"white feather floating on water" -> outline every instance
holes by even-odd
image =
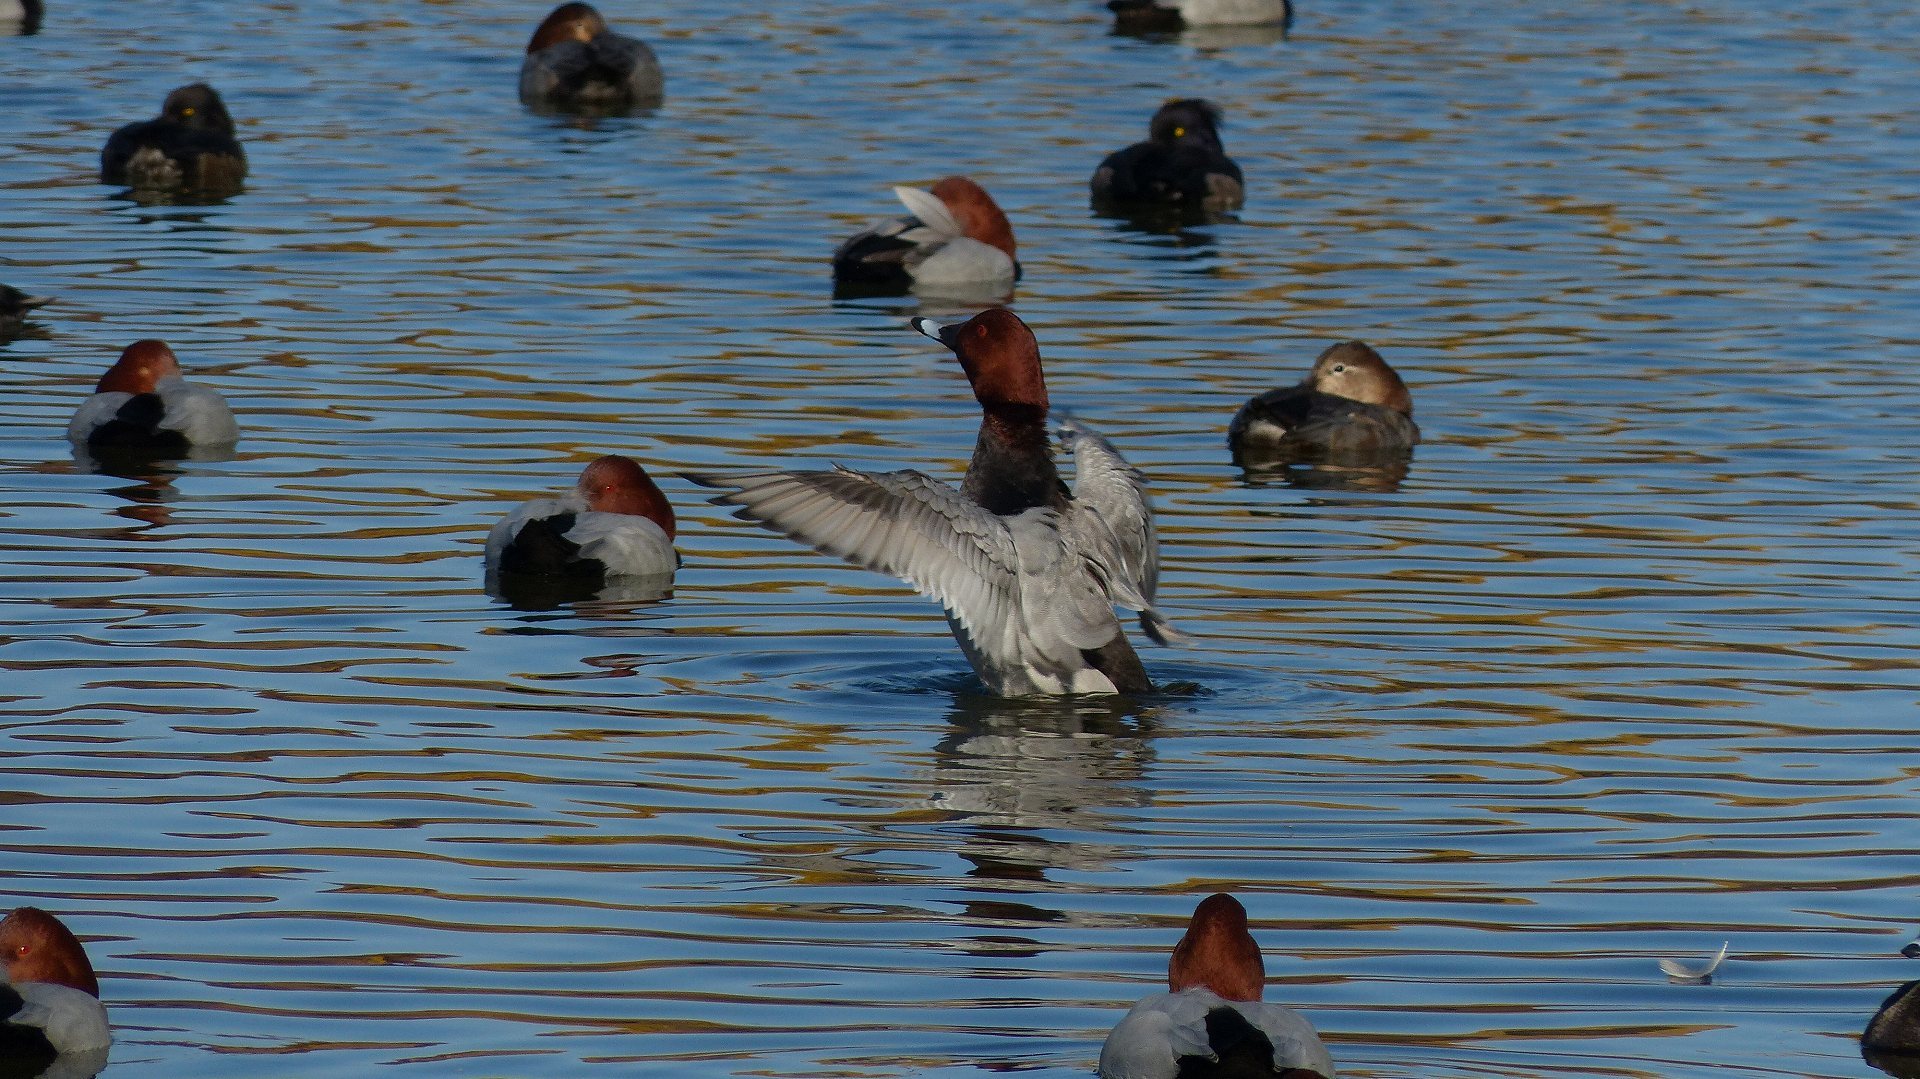
[[[1707,984],[1727,957],[1729,942],[1723,942],[1717,954],[1703,966],[1695,967],[1674,959],[1661,959],[1659,963],[1660,969],[1672,980],[1685,984]]]

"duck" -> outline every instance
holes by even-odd
[[[713,502],[736,507],[736,515],[864,568],[892,574],[939,602],[967,660],[990,693],[1004,697],[1146,693],[1153,685],[1113,611],[1116,605],[1139,612],[1141,628],[1155,643],[1177,643],[1183,638],[1153,606],[1159,570],[1158,543],[1146,480],[1103,437],[1071,418],[1058,429],[1074,461],[1075,483],[1070,490],[1056,467],[1048,423],[1049,403],[1037,341],[1025,322],[999,306],[950,325],[917,316],[909,325],[955,352],[983,414],[975,448],[959,489],[915,469],[873,473],[841,467],[816,471],[767,471],[735,476],[689,475],[694,482],[724,491]]]
[[[833,277],[839,286],[878,291],[957,292],[1005,295],[1021,275],[1013,229],[1004,213],[983,186],[966,176],[949,176],[927,190],[903,186],[892,189],[910,215],[882,220],[843,242],[833,254]]]
[[[558,5],[536,29],[527,46],[520,74],[519,96],[529,107],[565,110],[618,111],[659,104],[664,94],[664,76],[655,54],[645,42],[612,31],[602,15],[589,4],[575,2]]]
[[[675,515],[668,501],[641,465],[622,455],[603,455],[585,466],[573,488],[557,497],[534,499],[521,505],[491,529],[486,546],[485,563],[488,575],[524,575],[604,582],[608,578],[672,575],[678,567]]]
[[[0,31],[25,36],[37,32],[44,14],[43,0],[0,0]]]
[[[1862,1052],[1871,1063],[1896,1075],[1920,1074],[1920,981],[1912,981],[1901,986],[1888,996],[1865,1029],[1861,1038]]]
[[[1310,1022],[1290,1009],[1262,1002],[1265,977],[1260,949],[1249,932],[1245,907],[1231,894],[1217,893],[1199,902],[1169,961],[1168,992],[1150,996],[1135,1004],[1109,1034],[1101,1050],[1097,1074],[1106,1079],[1337,1079],[1331,1057]]]
[[[28,1074],[35,1074],[61,1056],[102,1053],[112,1042],[106,1009],[100,1000],[98,980],[81,943],[58,918],[38,908],[21,905],[0,919],[0,964],[4,964],[5,984],[0,986],[0,1065],[38,1065]]]
[[[30,296],[11,286],[0,285],[0,340],[10,339],[21,331],[33,310],[49,302],[49,298]]]
[[[1420,440],[1410,393],[1397,372],[1371,346],[1357,340],[1338,343],[1323,350],[1301,383],[1268,391],[1245,402],[1229,425],[1228,441],[1237,461],[1255,457],[1294,456],[1310,459],[1409,452]]]
[[[136,190],[155,191],[182,190],[224,194],[238,189],[247,172],[245,153],[235,136],[233,120],[218,93],[206,83],[195,83],[174,89],[165,97],[160,117],[123,126],[111,135],[102,151],[100,174],[103,183],[124,184]]]
[[[1149,123],[1149,139],[1108,155],[1093,174],[1090,185],[1095,206],[1148,208],[1155,207],[1197,208],[1211,213],[1241,208],[1245,197],[1242,169],[1225,153],[1218,131],[1223,117],[1217,105],[1203,99],[1187,98],[1166,102],[1156,111]]]
[[[1291,23],[1293,16],[1292,0],[1174,0],[1168,3],[1157,0],[1110,0],[1106,7],[1114,13],[1116,29],[1125,32],[1175,32],[1193,26],[1247,26]]]
[[[76,448],[94,452],[136,453],[157,456],[186,456],[190,449],[232,446],[239,438],[238,426],[225,400],[216,391],[186,381],[174,351],[162,340],[144,339],[127,345],[114,365],[98,381],[94,394],[81,404],[69,424],[68,437]]]

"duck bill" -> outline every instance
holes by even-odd
[[[958,333],[965,323],[961,322],[943,324],[932,319],[916,316],[909,320],[911,327],[916,331],[943,344],[951,350],[958,352]]]

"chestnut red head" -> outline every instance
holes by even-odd
[[[17,907],[0,922],[0,965],[4,965],[5,980],[10,983],[36,982],[62,985],[99,996],[98,980],[80,942],[57,918],[35,907]]]
[[[1264,968],[1259,948],[1249,932],[1245,909],[1233,896],[1219,892],[1198,904],[1185,934],[1174,949],[1169,966],[1169,987],[1172,992],[1203,986],[1227,1001],[1260,1001],[1264,990]]]
[[[671,539],[676,534],[675,519],[671,506],[643,468],[631,459],[620,455],[607,455],[594,460],[583,471],[576,487],[592,511],[623,514],[648,518],[660,526]]]
[[[154,339],[143,339],[127,346],[117,361],[102,377],[96,385],[95,393],[122,392],[133,394],[153,393],[160,379],[180,375],[181,369],[175,354],[164,342]]]

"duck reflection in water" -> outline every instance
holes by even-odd
[[[603,581],[575,578],[509,574],[488,576],[485,589],[489,596],[515,610],[527,612],[552,611],[571,607],[583,614],[609,615],[627,610],[629,606],[655,603],[672,598],[673,574],[608,578]]]
[[[971,864],[970,878],[1019,884],[1045,881],[1054,870],[1105,871],[1131,857],[1124,845],[1108,842],[1095,815],[1106,809],[1137,809],[1152,800],[1143,778],[1154,760],[1151,739],[1159,725],[1160,707],[1116,697],[1063,700],[1008,700],[970,689],[957,692],[948,718],[949,733],[934,747],[933,806],[951,813],[966,832],[955,853]]]
[[[137,455],[111,454],[103,458],[97,458],[80,449],[75,449],[75,464],[87,471],[130,481],[128,485],[109,489],[109,493],[126,500],[127,504],[116,509],[115,514],[136,523],[113,533],[118,539],[157,539],[143,534],[172,524],[170,504],[179,493],[173,481],[183,470],[166,461],[155,460]]]
[[[1114,237],[1138,250],[1143,249],[1157,257],[1192,270],[1195,264],[1211,263],[1217,259],[1217,238],[1214,232],[1195,227],[1215,223],[1218,215],[1193,214],[1183,210],[1148,209],[1143,211],[1097,213],[1093,216],[1110,219]]]
[[[1391,493],[1398,490],[1409,474],[1411,459],[1404,452],[1354,456],[1340,460],[1320,460],[1304,459],[1269,461],[1254,459],[1236,459],[1246,483],[1255,487],[1279,484],[1302,490]]]

